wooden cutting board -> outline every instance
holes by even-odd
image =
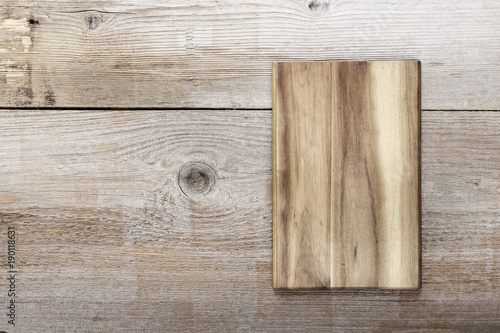
[[[420,287],[420,61],[386,61],[360,62],[346,61],[342,62],[316,62],[274,63],[273,68],[273,234],[274,288],[364,288],[411,289]]]

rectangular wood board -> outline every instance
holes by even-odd
[[[363,62],[345,61],[341,62],[293,62],[273,64],[273,282],[275,288],[297,289],[308,288],[359,288],[412,289],[420,287],[420,61],[385,61]]]

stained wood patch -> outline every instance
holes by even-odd
[[[278,288],[380,288],[397,289],[418,288],[420,284],[420,182],[419,159],[420,125],[420,61],[400,62],[321,62],[275,63],[273,72],[274,206],[274,286]]]

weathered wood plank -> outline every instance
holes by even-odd
[[[420,63],[416,61],[394,62],[298,62],[276,63],[273,69],[273,163],[274,287],[279,288],[365,288],[410,289],[419,287],[420,239],[420,176],[419,172],[420,120]]]
[[[387,291],[277,292],[272,289],[272,203],[271,111],[176,111],[98,112],[34,111],[0,111],[0,249],[6,253],[7,226],[15,226],[17,233],[18,290],[17,329],[24,332],[43,331],[187,331],[333,331],[468,331],[495,332],[500,329],[500,133],[500,112],[422,112],[422,288],[418,291]],[[1,256],[0,305],[4,309],[7,301],[6,258]],[[6,316],[2,315],[0,329],[11,331]],[[179,181],[179,171],[188,168]]]
[[[33,107],[204,107],[227,108],[271,108],[271,65],[272,61],[355,60],[405,60],[416,59],[422,61],[422,93],[424,109],[500,109],[500,63],[500,4],[496,0],[474,1],[403,1],[381,0],[376,1],[282,0],[270,2],[262,0],[248,1],[171,1],[160,4],[156,1],[68,0],[4,0],[0,12],[0,106]]]

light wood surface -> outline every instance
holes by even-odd
[[[414,0],[402,1],[384,0],[340,1],[320,0],[190,1],[122,0],[3,0],[0,14],[0,106],[25,107],[114,107],[271,108],[271,63],[277,61],[350,60],[422,60],[422,97],[424,109],[500,109],[500,38],[500,3],[496,0],[466,1]]]
[[[51,111],[3,110],[0,114],[0,249],[6,249],[7,226],[15,226],[18,233],[19,295],[17,332],[82,331],[212,331],[405,332],[496,332],[500,329],[500,167],[500,112],[422,112],[422,288],[417,291],[274,291],[272,285],[272,118],[270,110],[184,111]],[[3,268],[0,283],[0,305],[5,306],[7,282]],[[15,333],[1,316],[0,329]]]
[[[401,62],[301,62],[275,63],[273,73],[273,155],[274,284],[275,288],[374,288],[399,289],[418,288],[420,284],[419,268],[420,198],[419,153],[420,127],[420,63],[416,61]]]

